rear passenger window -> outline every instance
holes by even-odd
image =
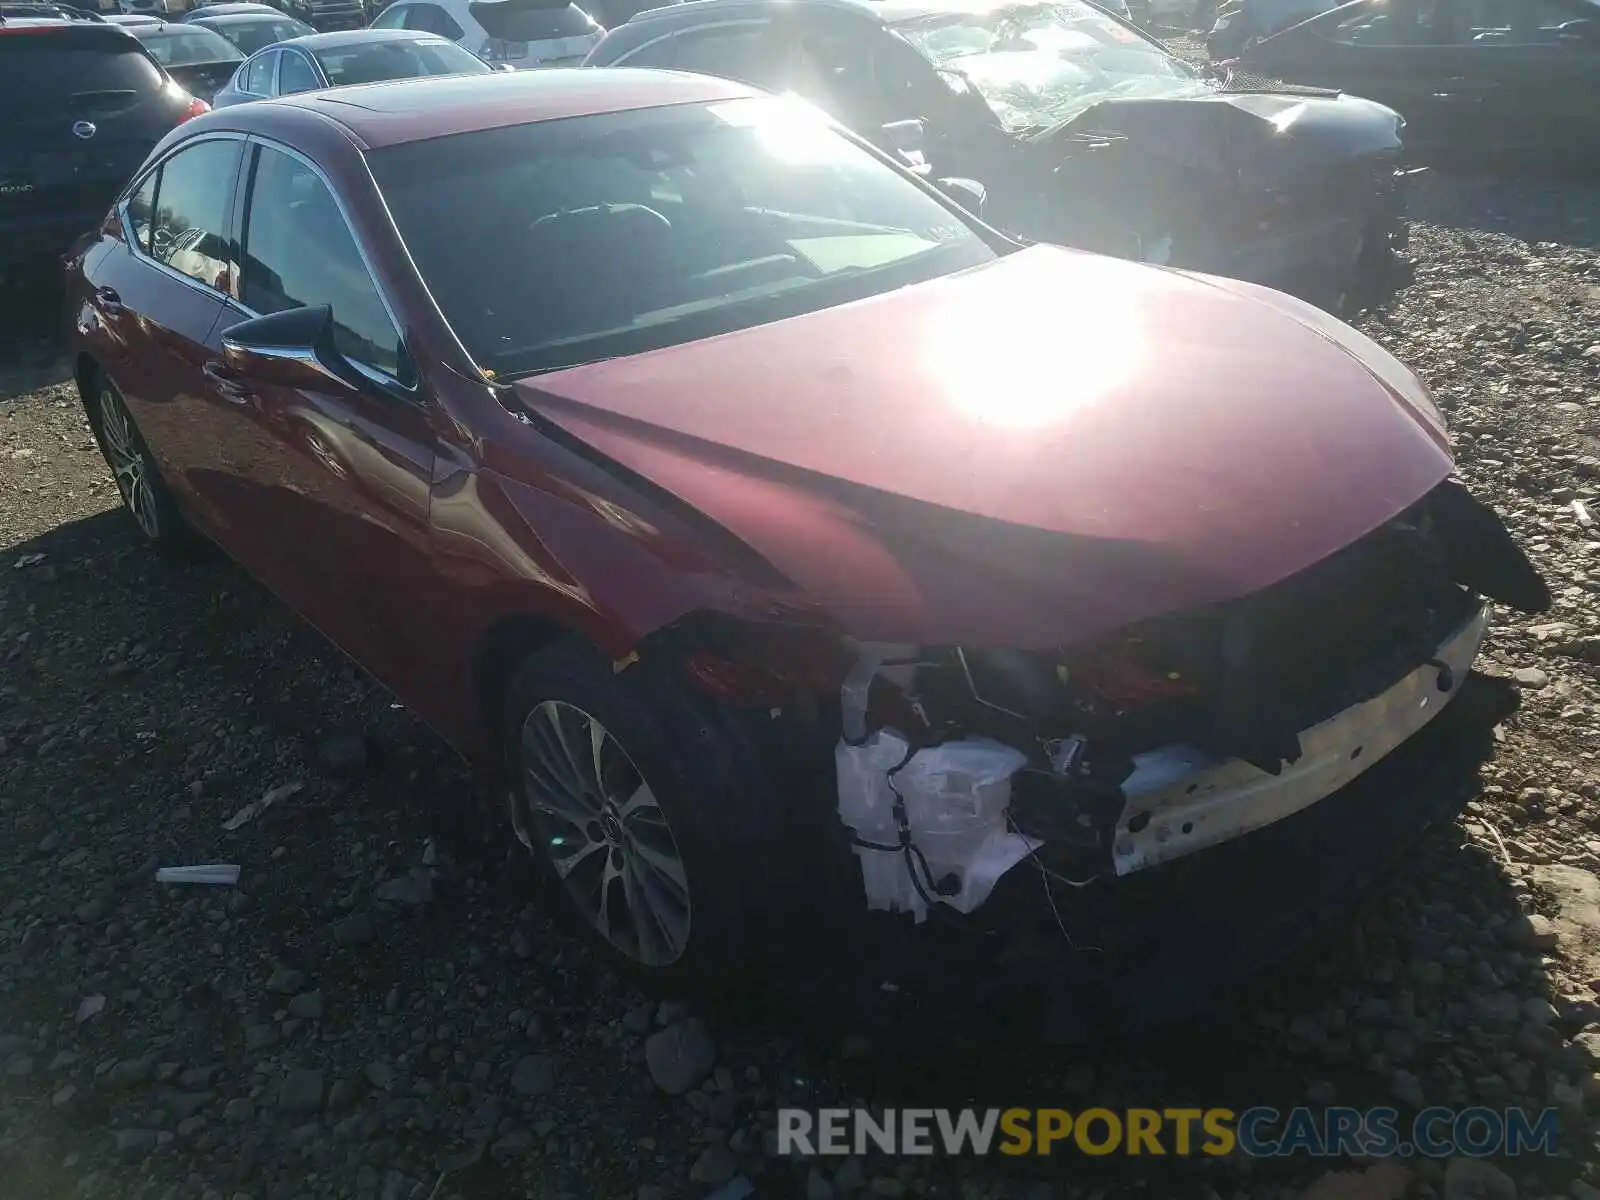
[[[465,33],[456,21],[440,7],[430,4],[419,4],[411,7],[406,20],[406,28],[433,33],[458,42],[464,38]]]
[[[323,85],[308,61],[298,52],[287,52],[282,55],[278,90],[280,95],[290,95],[320,89]]]
[[[232,139],[203,141],[177,152],[161,166],[156,181],[148,251],[156,260],[224,294],[230,291],[233,257],[229,241],[229,218],[242,143]]]
[[[273,68],[278,56],[278,51],[268,51],[250,63],[245,79],[245,90],[252,94],[264,96],[271,94],[273,75]]]
[[[335,346],[348,358],[400,378],[400,336],[381,300],[351,232],[329,189],[312,169],[287,154],[261,146],[254,169],[245,222],[242,303],[261,316],[297,307],[328,304],[333,314]]]

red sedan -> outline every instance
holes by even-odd
[[[473,759],[506,781],[514,833],[582,928],[621,963],[664,983],[711,980],[786,956],[809,928],[843,940],[859,925],[1020,927],[1024,907],[1063,929],[1181,879],[1194,863],[1270,863],[1297,890],[1321,869],[1399,847],[1442,809],[1417,791],[1387,797],[1377,825],[1329,832],[1371,806],[1361,787],[1424,743],[1424,728],[1464,690],[1485,626],[1485,596],[1537,610],[1549,594],[1502,524],[1453,483],[1443,422],[1421,383],[1381,348],[1315,309],[1264,288],[1006,239],[933,187],[796,101],[689,74],[594,70],[406,81],[240,106],[191,121],[163,141],[69,264],[69,314],[79,389],[137,528],[154,543],[217,542]],[[1224,919],[1257,932],[1296,906],[1290,893]],[[1301,862],[1269,839],[1298,829],[1314,846]]]

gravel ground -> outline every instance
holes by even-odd
[[[646,1000],[530,907],[454,835],[473,798],[466,776],[435,738],[229,563],[172,567],[137,547],[54,350],[27,330],[49,314],[13,311],[0,361],[0,1085],[0,1198],[226,1198],[669,1197],[740,1196],[748,1178],[762,1197],[897,1196],[1025,1197],[1370,1198],[1443,1195],[1450,1200],[1600,1196],[1588,1110],[1600,1101],[1600,878],[1600,612],[1600,186],[1521,184],[1432,177],[1417,198],[1416,281],[1363,325],[1429,381],[1452,422],[1464,476],[1500,506],[1555,583],[1555,612],[1532,621],[1501,619],[1485,664],[1522,687],[1523,709],[1501,727],[1482,793],[1459,826],[1430,840],[1399,887],[1225,1019],[1068,1055],[1001,1043],[983,1055],[889,1056],[859,1037],[803,1036],[746,1015],[694,1015]],[[781,1103],[1129,1105],[1518,1104],[1562,1110],[1564,1157],[1491,1166],[1228,1160],[834,1161],[825,1171],[767,1156],[773,1107]],[[152,883],[158,864],[239,862],[237,889],[188,889]],[[270,807],[231,832],[228,817],[269,797]]]

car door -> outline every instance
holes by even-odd
[[[428,497],[436,443],[427,402],[400,382],[412,375],[393,312],[381,294],[354,233],[326,178],[304,158],[275,144],[253,141],[245,175],[239,298],[228,303],[218,324],[218,339],[241,320],[303,306],[331,305],[335,345],[371,385],[356,390],[331,380],[316,388],[287,388],[239,376],[215,358],[210,365],[235,398],[228,438],[238,461],[235,525],[243,559],[270,587],[382,679],[395,680],[429,628],[421,587],[429,570]]]
[[[93,302],[105,333],[101,364],[126,401],[171,490],[200,525],[214,531],[218,523],[216,481],[222,447],[217,440],[219,430],[204,371],[210,337],[236,273],[237,251],[233,234],[232,209],[244,142],[236,136],[218,135],[188,141],[145,174],[120,208],[124,237],[95,267]]]
[[[1245,59],[1247,67],[1279,75],[1290,82],[1335,88],[1381,102],[1399,111],[1408,120],[1408,140],[1414,144],[1454,137],[1454,130],[1474,120],[1482,97],[1469,73],[1469,52],[1448,34],[1453,0],[1370,0],[1340,7],[1259,44]]]
[[[1481,93],[1481,120],[1472,137],[1476,145],[1514,150],[1536,144],[1559,147],[1591,144],[1600,130],[1600,5],[1586,0],[1450,0],[1458,12],[1453,29],[1467,56],[1467,68]]]

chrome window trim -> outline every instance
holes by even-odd
[[[310,170],[328,191],[355,246],[368,279],[396,334],[398,347],[404,355],[409,356],[404,327],[378,277],[370,257],[355,231],[350,212],[325,172],[305,154],[273,139],[257,134],[243,135],[247,146],[258,146],[286,155]],[[414,402],[420,403],[420,388],[417,383],[408,384],[381,368],[353,359],[347,360],[374,383],[395,388],[414,398]],[[248,177],[240,236],[241,257],[248,257],[247,234],[253,199],[254,172]],[[239,288],[241,298],[227,297],[229,304],[250,319],[263,315],[243,302],[245,264],[241,261]]]
[[[650,48],[672,39],[693,34],[699,34],[716,29],[763,26],[772,27],[776,24],[771,18],[760,17],[710,22],[677,29],[659,35],[625,52],[609,65],[613,67],[622,67],[630,60]]]
[[[139,245],[129,209],[132,197],[151,177],[180,152],[206,142],[231,141],[247,145],[248,139],[243,133],[228,131],[203,134],[180,142],[140,172],[119,201],[116,210],[122,227],[125,242],[138,259],[179,281],[187,284],[209,297],[232,300],[227,294],[158,260]],[[242,275],[243,263],[229,265],[237,266]],[[230,219],[234,205],[229,204]]]

